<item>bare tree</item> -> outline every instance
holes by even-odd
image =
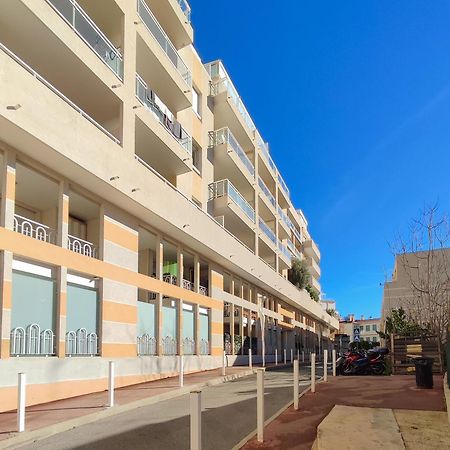
[[[437,204],[423,208],[417,219],[412,220],[408,235],[404,236],[398,235],[392,248],[397,257],[398,271],[402,270],[408,285],[408,295],[402,303],[410,318],[429,330],[433,335],[437,336],[440,357],[442,362],[442,350],[446,344],[450,313],[450,224],[447,215],[439,213],[439,205]]]

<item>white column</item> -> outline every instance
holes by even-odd
[[[252,351],[250,347],[249,352],[249,368],[252,369]]]
[[[17,419],[17,424],[18,432],[25,432],[25,417],[26,395],[26,373],[18,373],[18,396]]]
[[[201,391],[194,391],[190,393],[190,450],[201,450],[202,445],[201,438]]]
[[[332,374],[334,378],[336,375],[336,351],[334,348],[332,351]]]
[[[185,356],[181,355],[179,357],[179,386],[180,388],[184,386],[184,357]]]
[[[283,349],[284,355],[284,363],[286,366],[287,361],[286,350],[285,348]]]
[[[315,393],[315,376],[316,378],[315,371],[315,367],[316,355],[315,353],[311,353],[310,357],[311,363],[311,392],[314,393]]]
[[[226,353],[227,352],[223,351],[222,358],[222,376],[225,376],[226,372],[225,368],[226,362]]]
[[[324,351],[323,364],[324,372],[323,379],[324,377],[324,382],[327,382],[328,378],[328,351],[326,348]]]
[[[261,368],[257,370],[257,442],[263,442],[264,436],[264,377],[265,369]]]
[[[291,347],[290,357],[290,361],[292,364],[293,360],[293,350]]]
[[[278,365],[278,350],[279,349],[275,348],[275,365]]]
[[[294,384],[293,388],[294,402],[294,409],[297,410],[299,409],[299,363],[298,359],[294,361],[293,368],[293,374],[294,378],[293,382]]]
[[[109,361],[109,373],[108,394],[108,407],[113,407],[114,405],[114,395],[115,381],[115,370],[114,363],[113,361]]]

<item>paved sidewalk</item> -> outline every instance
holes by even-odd
[[[71,421],[84,418],[88,421],[111,415],[142,404],[148,404],[182,395],[193,388],[197,389],[208,384],[218,384],[232,379],[247,376],[253,372],[246,366],[242,367],[227,367],[225,380],[221,375],[221,369],[193,373],[184,375],[184,388],[179,388],[179,377],[172,377],[140,384],[115,389],[115,405],[113,409],[106,407],[108,395],[107,391],[90,394],[38,405],[26,407],[26,433],[16,433],[16,411],[0,413],[0,448],[12,442],[15,436],[23,436],[31,431],[56,426],[62,422]]]
[[[444,398],[442,377],[434,376],[434,390],[420,390],[415,387],[415,377],[406,375],[402,375],[387,377],[330,377],[328,383],[318,383],[315,395],[309,392],[300,398],[299,411],[289,408],[265,428],[265,443],[258,443],[254,438],[242,448],[246,450],[261,449],[310,450],[315,440],[317,427],[329,413],[335,405],[340,405],[379,408],[386,408],[396,410],[408,410],[447,411]],[[351,431],[352,426],[350,422],[347,429],[337,430],[335,435],[337,440],[346,438],[346,433]],[[363,448],[359,442],[358,447]],[[336,448],[339,448],[336,440]]]

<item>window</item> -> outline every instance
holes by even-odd
[[[370,331],[370,325],[366,325],[365,327],[365,331],[368,332]]]
[[[193,87],[192,92],[192,108],[199,118],[201,118],[201,94],[197,91],[195,87]]]
[[[373,331],[377,331],[377,326],[375,323],[373,326],[372,324],[372,329]]]
[[[377,337],[372,337],[372,342],[377,342]]]
[[[192,149],[192,158],[194,170],[197,169],[196,171],[200,174],[201,172],[201,147],[194,141],[193,140]]]

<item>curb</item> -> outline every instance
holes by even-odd
[[[281,408],[274,414],[264,422],[264,428],[265,428],[278,417],[289,408],[294,405],[292,400]],[[254,437],[257,435],[257,429],[256,429],[250,433],[230,450],[239,450]],[[299,397],[300,398],[312,389],[310,384],[307,388],[300,392]],[[315,383],[319,383],[323,381],[323,377],[317,379]]]
[[[10,437],[0,442],[0,450],[17,448],[18,445],[23,445],[35,442],[86,424],[123,413],[138,408],[151,405],[159,402],[179,397],[187,394],[193,390],[199,390],[205,387],[214,386],[252,375],[256,373],[255,369],[251,369],[232,375],[218,377],[205,382],[193,384],[151,397],[120,405],[73,419],[51,425],[33,430],[14,434]]]

